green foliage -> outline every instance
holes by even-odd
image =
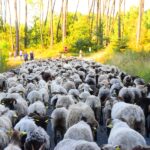
[[[132,50],[128,50],[123,53],[114,53],[114,54],[111,59],[106,62],[107,63],[109,64],[118,66],[119,68],[125,71],[129,74],[138,76],[144,79],[145,79],[146,82],[149,82],[150,80],[150,75],[149,77],[150,71],[150,58],[149,60],[150,56],[150,53],[143,52],[139,52],[139,53],[131,51]]]
[[[113,44],[113,49],[115,52],[119,52],[123,51],[128,48],[127,44],[128,40],[127,38],[123,38],[118,40],[117,38],[116,42],[115,40]]]
[[[8,56],[8,43],[6,41],[2,40],[0,43],[0,72],[3,72],[5,70]]]

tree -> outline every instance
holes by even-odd
[[[62,17],[62,42],[65,43],[66,36],[67,22],[67,14],[68,4],[68,0],[63,0],[62,5],[63,5],[62,14],[63,14]]]
[[[124,0],[119,0],[119,4],[118,17],[118,39],[120,42],[121,38],[121,5],[123,1]]]
[[[43,0],[40,0],[40,33],[41,45],[42,49],[44,45],[43,44]]]
[[[137,28],[136,41],[136,45],[138,46],[140,42],[141,31],[141,27],[142,17],[144,10],[144,0],[140,0],[139,7],[139,14],[138,19]]]
[[[50,42],[50,46],[53,46],[54,39],[53,32],[53,13],[52,0],[50,0],[50,35],[51,39]]]
[[[15,21],[16,35],[16,43],[15,52],[17,56],[19,53],[19,32],[18,21],[17,8],[17,0],[14,0],[14,5],[15,17]]]
[[[9,13],[9,18],[10,30],[10,34],[11,48],[12,52],[14,50],[13,47],[14,49],[13,44],[13,40],[12,27],[11,15],[10,4],[9,0],[7,0],[8,7]]]
[[[0,27],[4,27],[3,26],[2,13],[2,0],[0,0]]]
[[[27,48],[28,34],[27,36],[28,27],[27,23],[27,19],[28,15],[27,17],[28,12],[27,14],[28,11],[27,0],[25,0],[25,26],[24,30],[25,34],[24,41],[24,47]]]

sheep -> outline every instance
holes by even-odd
[[[37,89],[36,85],[32,83],[28,83],[26,87],[26,97],[28,94],[29,93],[34,90],[38,90]]]
[[[27,99],[30,103],[31,104],[35,102],[36,101],[42,101],[42,99],[41,95],[38,91],[34,90],[32,91],[27,95]]]
[[[0,149],[2,150],[9,144],[10,138],[6,132],[1,129],[0,130]]]
[[[97,145],[96,143],[92,142],[90,142],[82,140],[77,140],[79,141],[69,139],[65,139],[63,140],[57,144],[57,146],[53,149],[56,150],[101,150]]]
[[[149,110],[149,114],[146,118],[146,136],[149,137],[150,137],[150,112]]]
[[[38,101],[35,102],[28,107],[28,115],[35,112],[36,113],[37,113],[42,116],[46,115],[46,108],[44,104],[42,103],[44,102]]]
[[[62,82],[59,80],[62,80],[58,78],[56,79],[55,80],[51,82],[51,93],[52,95],[57,94],[67,94],[67,90],[60,84]]]
[[[47,81],[52,80],[52,75],[48,72],[42,72],[41,74],[44,81],[49,82]]]
[[[18,103],[17,102],[16,99],[12,98],[4,98],[1,100],[1,104],[5,105],[5,107],[7,107],[12,110],[14,110],[14,104]]]
[[[21,138],[19,132],[15,131],[14,131],[12,135],[11,140],[9,144],[4,150],[21,150],[20,146],[21,146],[20,140]]]
[[[0,128],[7,129],[5,130],[10,130],[12,127],[12,122],[11,121],[7,116],[3,115],[1,116],[0,117]]]
[[[69,110],[67,118],[67,128],[68,128],[74,124],[78,122],[82,119],[83,115],[87,120],[87,124],[88,122],[91,126],[96,127],[98,126],[98,124],[96,120],[95,119],[94,113],[92,109],[86,104],[82,102],[79,102],[79,103],[71,105],[69,108]]]
[[[76,89],[70,89],[68,93],[68,95],[71,95],[75,103],[78,101],[79,101],[79,94],[80,94],[78,90]]]
[[[11,77],[7,79],[7,87],[8,89],[12,87],[14,87],[18,85],[17,78],[18,77]]]
[[[4,75],[2,74],[0,74],[0,91],[5,91],[3,90],[7,88],[6,82],[6,79]]]
[[[114,104],[112,109],[111,116],[112,119],[120,119],[126,122],[127,122],[127,123],[131,128],[136,130],[143,135],[145,134],[145,118],[143,110],[141,109],[142,108],[136,105],[130,104],[123,102],[119,102],[115,104]]]
[[[62,107],[63,108],[57,108],[52,112],[51,117],[52,118],[51,121],[52,129],[54,133],[54,142],[56,146],[57,143],[57,133],[60,132],[60,135],[63,139],[64,134],[66,130],[66,121],[68,113],[68,110],[66,108]]]
[[[116,83],[112,85],[110,89],[111,96],[113,96],[117,97],[121,88],[123,87],[120,83]]]
[[[18,131],[25,132],[25,133],[32,132],[36,127],[37,129],[37,127],[34,121],[32,120],[34,119],[32,119],[27,116],[26,116],[20,120],[15,126],[14,129]]]
[[[140,145],[139,145],[135,147],[131,150],[149,150],[150,148],[149,146],[144,147]]]
[[[38,150],[42,145],[47,149],[51,148],[50,147],[50,138],[49,136],[43,128],[39,127],[36,128],[31,132],[28,133],[27,136],[26,140],[24,146],[25,144],[24,148],[25,146],[25,150],[34,150],[32,149]]]
[[[75,83],[71,81],[66,81],[68,82],[65,82],[63,86],[67,91],[67,92],[71,89],[76,89],[75,84]]]
[[[95,118],[93,110],[86,104],[82,102],[79,102],[79,103],[71,105],[69,108],[69,110],[67,118],[67,128],[68,128],[77,123],[81,120],[83,120],[89,124],[92,130],[94,138],[96,141],[97,133],[96,128],[98,127],[98,123]]]
[[[8,108],[1,104],[0,105],[0,117],[2,115],[9,110]]]
[[[134,103],[135,96],[133,92],[130,88],[123,87],[119,92],[119,98],[120,96],[122,100],[127,103]]]
[[[42,99],[42,100],[45,104],[48,103],[49,99],[49,94],[47,89],[45,88],[40,88],[39,93]]]
[[[85,102],[85,103],[91,107],[94,112],[96,120],[99,122],[100,121],[100,117],[101,103],[99,98],[93,95],[89,96],[88,96]]]
[[[105,101],[106,99],[110,97],[110,89],[104,86],[100,88],[99,91],[98,96],[100,99],[102,107],[103,105],[104,107]]]
[[[124,86],[128,87],[133,85],[132,77],[130,75],[126,75],[123,80],[123,82]]]
[[[111,147],[118,145],[121,147],[121,150],[132,150],[135,146],[139,145],[144,146],[146,146],[146,142],[143,136],[134,130],[130,128],[127,124],[127,123],[124,122],[120,120],[116,119],[114,120],[113,121],[113,127],[110,133],[110,135],[108,139],[108,144],[110,144],[113,146]],[[110,150],[112,149],[107,149]]]
[[[59,94],[58,99],[56,103],[56,108],[61,107],[66,107],[64,108],[68,109],[70,105],[74,104],[74,101],[71,96],[67,95],[60,95]]]
[[[80,93],[79,97],[81,102],[85,102],[88,96],[89,97],[91,94],[87,91],[82,91],[84,92]]]
[[[14,87],[12,87],[8,89],[8,93],[18,93],[23,97],[25,98],[25,95],[26,91],[22,84],[19,84]]]
[[[20,98],[16,99],[17,103],[15,104],[14,105],[14,110],[16,110],[16,112],[18,115],[19,116],[23,116],[27,115],[28,111],[28,107],[27,100],[26,102],[23,98]]]
[[[76,124],[70,127],[66,132],[64,136],[64,139],[68,139],[81,140],[85,140],[91,142],[93,141],[93,137],[91,129],[89,125],[83,121],[81,121]]]
[[[18,117],[16,111],[10,110],[9,110],[2,115],[5,116],[9,118],[12,123],[13,127],[14,126],[16,122]]]

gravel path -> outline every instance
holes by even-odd
[[[104,126],[100,126],[98,129],[97,140],[97,144],[100,146],[107,143],[108,138],[106,132],[106,128]],[[50,135],[51,139],[51,149],[49,150],[54,150],[55,144],[54,146],[53,135],[51,128],[51,124],[50,121],[49,121],[47,129],[47,133]],[[48,109],[47,115],[48,114],[50,116],[53,110],[52,109]],[[150,145],[150,138],[145,138],[148,145]]]

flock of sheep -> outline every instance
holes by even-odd
[[[143,79],[135,76],[131,76],[120,70],[115,66],[103,65],[92,61],[80,60],[73,58],[69,58],[67,59],[50,59],[46,60],[32,61],[25,63],[19,68],[0,74],[0,150],[47,150],[51,149],[51,140],[53,140],[55,144],[54,150],[138,150],[150,150],[150,148],[146,143],[144,136],[150,136],[150,84],[146,84]],[[96,142],[97,140],[97,131],[99,127],[100,129],[102,124],[106,127],[108,136],[108,143],[99,147]],[[46,131],[48,123],[51,123],[51,129],[55,137],[50,137]],[[46,114],[49,108],[53,109],[51,115]]]

